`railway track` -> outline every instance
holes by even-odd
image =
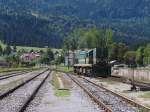
[[[2,75],[0,76],[0,80],[2,80],[10,78],[21,75],[25,73],[29,73],[27,72],[16,72],[18,73],[14,73]]]
[[[1,72],[0,77],[8,76],[12,74],[21,73],[21,71],[17,71],[19,72],[12,72],[8,73],[4,74],[6,73],[2,73]]]
[[[5,95],[1,95],[0,104],[0,111],[5,112],[24,112],[26,108],[27,108],[31,101],[32,101],[39,90],[49,76],[50,75],[50,71],[46,70],[33,77],[27,81],[21,84],[22,85],[18,87],[18,86],[13,89],[8,91]]]
[[[105,111],[103,112],[112,112],[110,108],[108,107],[102,102],[95,97],[88,89],[83,86],[85,85],[83,85],[79,82],[80,81],[70,75],[68,75],[71,79],[72,81],[73,79],[73,83],[74,82],[79,86],[86,92],[84,93],[87,93],[94,102],[98,104],[99,107],[103,110]]]
[[[95,84],[95,83],[90,81],[87,79],[82,77],[78,78],[78,77],[72,75],[68,75],[71,79],[83,89],[97,104],[107,112],[150,112],[150,108],[146,107],[131,100],[125,97],[120,95],[120,94],[115,93],[99,85]]]
[[[12,93],[16,90],[28,83],[35,79],[36,78],[41,75],[45,72],[49,70],[45,70],[35,76],[29,79],[24,82],[23,82],[15,87],[11,89],[0,95],[0,100],[1,100],[7,96]]]
[[[46,77],[45,77],[43,81],[41,81],[41,82],[36,88],[32,94],[27,100],[24,104],[19,111],[20,112],[24,112],[30,103],[34,98],[44,83],[45,83],[46,79],[48,79],[48,78],[50,74],[50,71]]]

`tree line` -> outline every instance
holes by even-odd
[[[27,66],[27,67],[31,66],[35,66],[37,64],[51,64],[54,59],[54,53],[51,48],[47,48],[45,51],[41,50],[36,51],[32,49],[30,51],[26,51],[26,50],[22,48],[22,49],[17,50],[17,47],[15,46],[6,45],[6,47],[2,47],[0,44],[0,55],[3,59],[3,61],[7,62],[10,66],[11,67]],[[27,60],[27,62],[22,60],[21,57],[23,54],[28,53],[34,53],[37,52],[41,55],[40,58],[34,59],[29,62]]]
[[[64,40],[64,52],[67,52],[67,50],[71,50],[74,51],[78,49],[85,49],[83,48],[91,49],[99,47],[100,48],[107,48],[107,53],[106,53],[108,57],[108,61],[112,61],[114,60],[118,62],[119,63],[124,63],[129,65],[132,61],[139,66],[143,66],[147,64],[150,64],[150,44],[149,44],[145,47],[140,46],[138,49],[134,50],[130,49],[130,47],[123,43],[116,43],[114,40],[114,32],[110,29],[103,30],[105,29],[103,29],[94,28],[90,29],[77,29],[75,30],[67,36]]]
[[[6,45],[6,47],[2,47],[0,44],[0,56],[4,56],[7,55],[7,56],[11,54],[12,52],[16,52],[16,46],[11,47],[10,45]]]

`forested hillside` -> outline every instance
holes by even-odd
[[[41,47],[45,46],[54,47],[58,48],[61,47],[63,40],[64,37],[68,35],[67,34],[78,27],[86,27],[86,23],[78,21],[78,20],[65,17],[52,16],[47,19],[36,18],[35,16],[29,15],[16,15],[18,16],[4,14],[0,14],[0,39],[3,40],[4,43],[8,43],[12,45],[16,44],[17,45],[21,45],[36,46]]]
[[[77,28],[81,27],[85,27],[87,28],[95,26],[101,28],[109,28],[113,29],[115,35],[114,37],[116,41],[120,42],[124,42],[132,47],[136,47],[140,44],[146,44],[150,39],[150,17],[149,19],[150,13],[150,1],[146,0],[123,0],[125,1],[119,0],[11,0],[3,1],[5,0],[0,0],[0,39],[7,43],[20,45],[41,46],[61,47],[63,38],[71,31]]]
[[[1,3],[1,7],[5,10],[20,12],[25,12],[27,13],[35,11],[43,14],[48,14],[50,13],[59,15],[76,16],[81,18],[88,19],[90,18],[99,20],[101,18],[105,18],[109,19],[116,18],[120,18],[124,19],[128,18],[149,16],[150,14],[150,1],[148,0],[123,0],[125,1],[119,0],[6,0],[8,1],[1,0],[0,5]]]

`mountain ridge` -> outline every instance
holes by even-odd
[[[25,38],[24,34],[29,32],[23,32],[24,27],[19,26],[20,24],[14,18],[20,18],[20,14],[24,18],[26,18],[25,23],[37,22],[34,33],[30,32],[34,39],[39,38],[39,40],[46,38],[42,45],[48,45],[52,47],[61,47],[63,38],[70,32],[74,29],[80,27],[86,27],[86,28],[90,27],[95,26],[99,28],[110,28],[114,30],[115,36],[115,40],[118,42],[124,42],[128,45],[132,46],[132,43],[128,39],[130,38],[136,42],[138,40],[137,44],[139,44],[142,39],[142,44],[146,44],[150,39],[150,26],[149,28],[150,22],[150,1],[146,0],[124,0],[126,1],[118,0],[54,0],[26,0],[22,1],[18,0],[11,0],[3,1],[5,0],[0,0],[0,14],[10,16],[12,17],[11,22],[4,20],[5,18],[0,17],[0,24],[1,24],[0,28],[1,34],[3,30],[7,34],[3,34],[5,37],[0,36],[0,39],[4,40],[7,43],[14,44],[19,42],[9,42],[6,38],[8,34],[12,40],[15,38]],[[16,30],[21,29],[20,33],[24,36],[18,37],[14,33],[12,37],[9,33],[10,33],[7,28],[2,27],[4,23],[9,26],[9,30],[13,28],[10,22],[14,23],[18,27]],[[56,41],[60,45],[53,45],[52,41]],[[48,26],[53,26],[50,31],[49,30]],[[28,43],[20,43],[22,44],[33,45]],[[32,25],[28,25],[31,27],[29,31],[32,30]],[[40,45],[33,42],[35,46]],[[24,23],[22,26],[26,26]],[[31,39],[25,39],[28,41]],[[43,24],[41,28],[41,23]],[[46,41],[47,38],[48,44]],[[12,31],[12,33],[16,31]],[[29,38],[30,36],[26,36]]]

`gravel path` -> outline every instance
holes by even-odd
[[[64,85],[60,77],[57,77],[60,85],[60,89],[63,89],[64,87]]]
[[[73,82],[71,90],[70,89],[71,95],[68,97],[59,97],[55,96],[55,91],[50,83],[51,78],[51,76],[43,86],[37,95],[35,99],[35,100],[32,101],[31,105],[27,108],[26,112],[102,112],[104,111],[98,108],[96,104],[94,104],[90,98],[74,83]]]
[[[43,80],[43,78],[45,78],[48,72],[45,72],[44,74],[35,79],[24,86],[20,88],[13,93],[11,94],[7,97],[0,101],[0,112],[18,112],[20,108],[24,103],[30,96],[33,92],[36,87],[40,84],[41,80]]]

